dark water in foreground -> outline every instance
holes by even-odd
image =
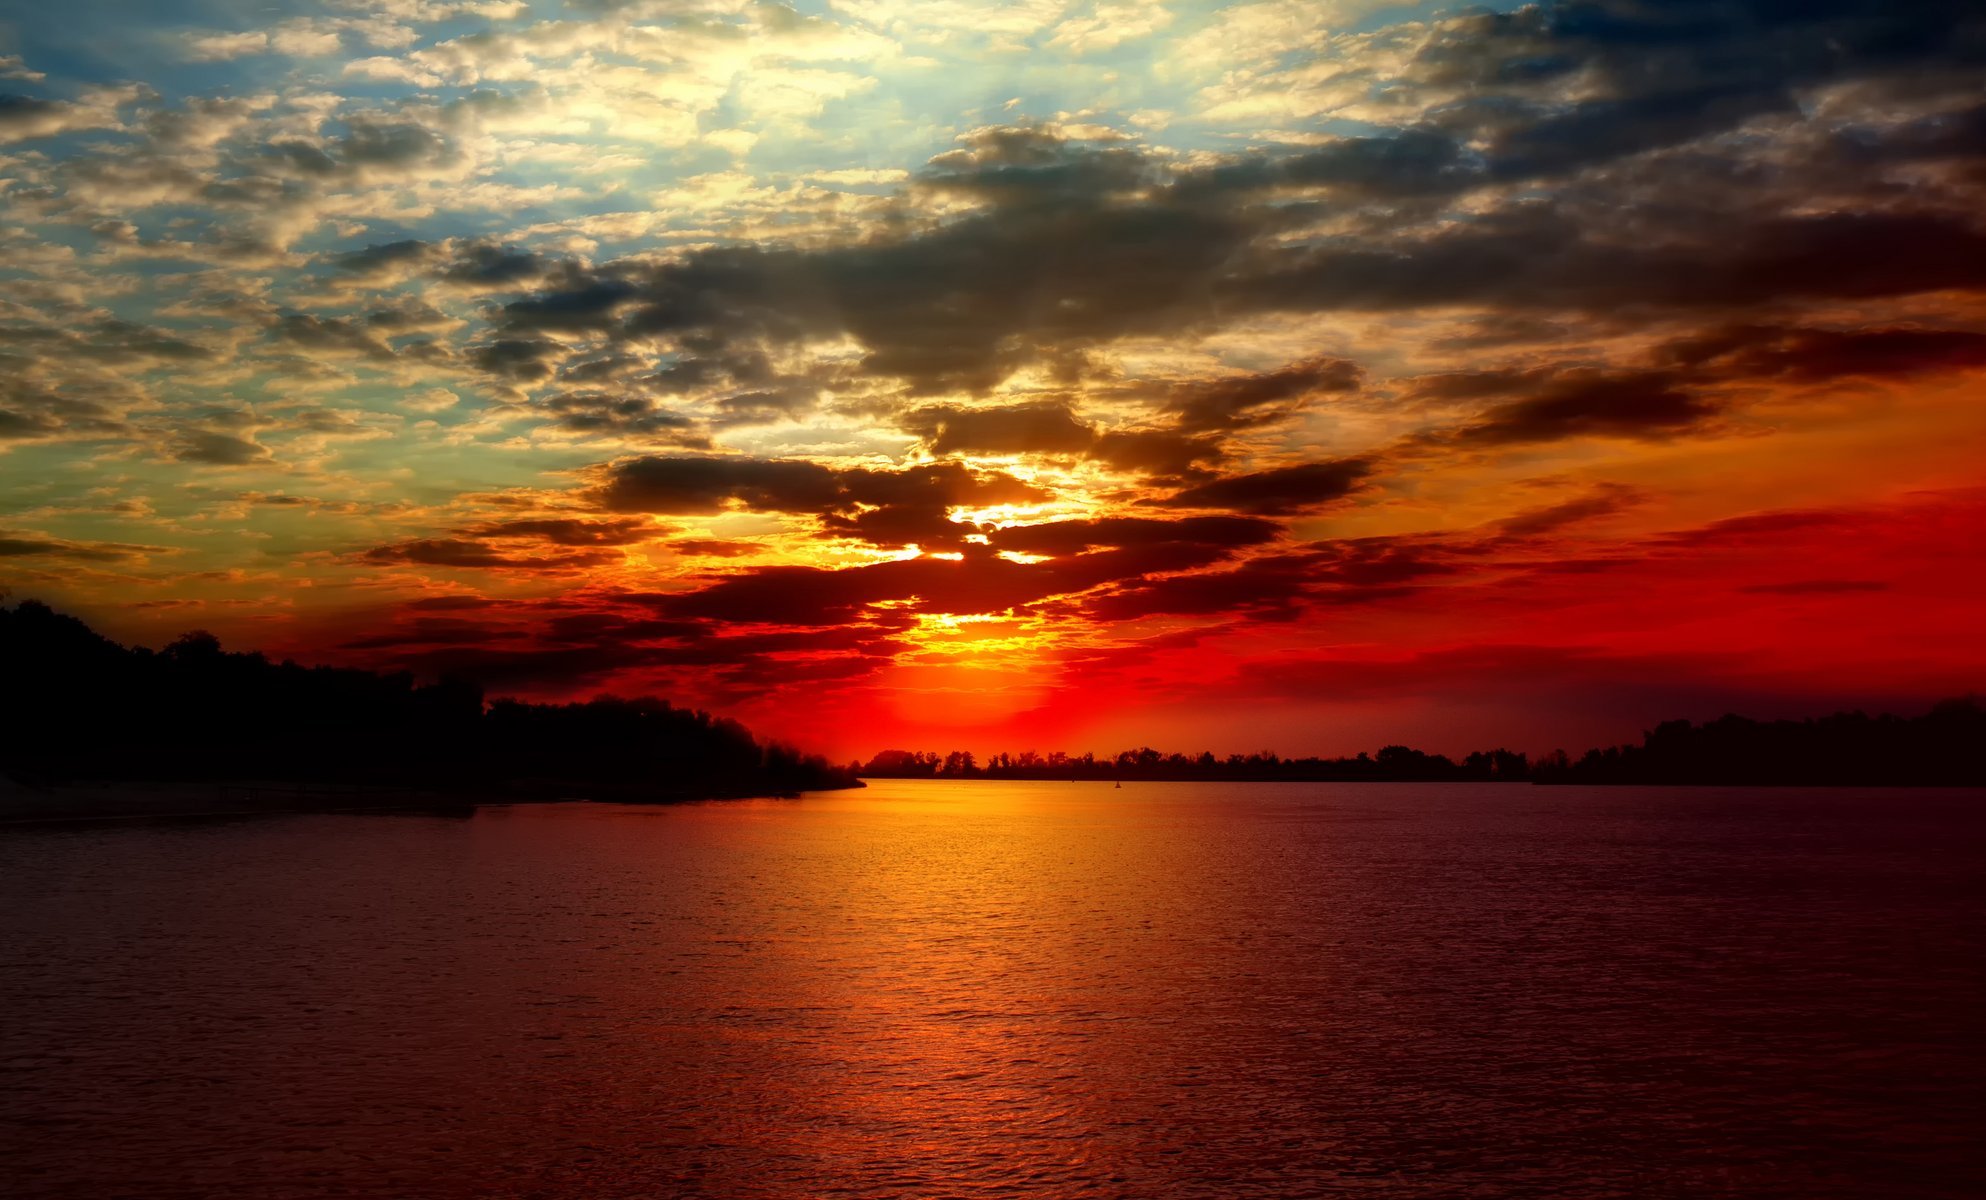
[[[1970,1197],[1982,1194],[1982,965],[1986,960],[1986,794],[1308,785],[880,783],[863,793],[687,807],[529,806],[448,818],[351,816],[24,829],[0,833],[0,1186],[12,1197],[844,1197],[1048,1196]]]

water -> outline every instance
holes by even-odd
[[[661,808],[573,805],[485,809],[472,817],[334,816],[32,828],[0,832],[0,1190],[13,1197],[1291,1197],[1969,1197],[1981,1194],[1984,794],[1951,792],[1562,789],[1472,786],[924,784],[801,799]]]

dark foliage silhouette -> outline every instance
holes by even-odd
[[[1844,713],[1814,720],[1762,722],[1731,715],[1701,725],[1671,720],[1646,733],[1642,745],[1594,749],[1575,761],[1560,750],[1537,760],[1503,749],[1471,753],[1460,761],[1398,745],[1350,758],[1283,758],[1271,752],[1227,756],[1164,754],[1146,747],[1110,757],[1059,753],[996,754],[981,766],[969,752],[934,753],[887,750],[849,770],[873,778],[962,778],[1064,780],[1433,782],[1447,781],[1688,785],[1986,785],[1986,711],[1974,697],[1944,701],[1917,718]]]
[[[0,771],[24,780],[311,780],[465,792],[654,799],[773,794],[859,785],[843,770],[784,746],[761,744],[740,724],[650,698],[606,698],[555,706],[499,699],[487,705],[478,686],[449,679],[420,686],[411,675],[271,662],[259,653],[229,653],[210,633],[190,632],[159,651],[118,645],[77,619],[31,600],[0,612],[0,658],[6,677],[0,692]]]
[[[1815,719],[1762,722],[1731,714],[1700,725],[1681,720],[1666,722],[1645,734],[1642,743],[1591,750],[1576,761],[1559,760],[1539,765],[1534,773],[1541,782],[1659,784],[1804,785],[1986,785],[1986,711],[1975,696],[1941,702],[1923,716],[1908,718],[1851,712]]]
[[[867,763],[850,765],[857,774],[878,778],[949,778],[1186,781],[1484,781],[1517,782],[1529,779],[1530,765],[1526,755],[1502,749],[1471,754],[1460,762],[1394,744],[1375,753],[1346,758],[1285,758],[1268,751],[1218,758],[1209,751],[1197,755],[1165,754],[1147,747],[1106,757],[1033,752],[995,754],[981,766],[970,752],[954,751],[947,755],[893,750],[881,752]]]

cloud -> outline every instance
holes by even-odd
[[[1846,377],[1902,378],[1986,367],[1986,332],[1915,327],[1881,327],[1834,329],[1747,325],[1724,328],[1668,344],[1663,351],[1669,358],[1698,370],[1739,378],[1782,378],[1797,382],[1818,382]]]
[[[1606,484],[1585,495],[1554,504],[1523,511],[1497,522],[1497,530],[1506,537],[1517,538],[1537,537],[1627,510],[1642,502],[1645,498],[1634,489],[1618,484]]]
[[[703,587],[656,601],[659,609],[670,616],[794,626],[840,625],[870,617],[869,606],[892,602],[914,602],[915,611],[942,614],[999,614],[1052,597],[1074,595],[1120,580],[1203,567],[1229,556],[1231,548],[1179,540],[1107,549],[1034,563],[1016,562],[970,546],[960,559],[927,556],[831,570],[797,566],[767,566],[720,579]]]
[[[923,440],[932,455],[946,455],[962,453],[993,454],[1080,455],[1091,447],[1097,436],[1094,428],[1078,419],[1066,403],[1049,402],[1010,407],[973,409],[950,406],[926,406],[901,415],[897,423]]]
[[[559,573],[569,573],[618,562],[621,556],[616,551],[587,549],[532,555],[494,549],[483,541],[470,538],[428,538],[372,548],[362,554],[363,561],[380,564],[397,564],[467,569]]]
[[[811,461],[691,456],[633,458],[619,461],[603,469],[591,499],[604,511],[691,514],[715,514],[732,505],[764,511],[822,511],[842,503],[843,493],[837,471]]]
[[[0,79],[15,79],[31,82],[42,82],[46,77],[44,73],[29,69],[20,55],[0,55]]]
[[[1260,545],[1275,540],[1284,530],[1279,522],[1259,518],[1232,516],[1204,516],[1173,519],[1117,517],[1062,521],[1010,526],[991,533],[989,542],[999,550],[1048,555],[1070,555],[1101,547],[1149,546],[1176,543],[1237,548]]]
[[[593,436],[610,436],[701,449],[710,449],[711,439],[692,418],[658,407],[653,401],[643,396],[586,391],[559,393],[545,398],[540,406],[557,428],[570,433]]]
[[[435,248],[432,244],[418,239],[404,239],[395,242],[369,245],[361,250],[346,252],[331,258],[331,265],[337,270],[363,278],[383,276],[400,268],[422,265],[434,255]]]
[[[1342,358],[1320,357],[1291,364],[1267,373],[1201,381],[1176,386],[1166,402],[1181,430],[1195,432],[1234,430],[1262,424],[1285,414],[1277,407],[1313,394],[1335,394],[1353,391],[1360,386],[1364,371],[1355,363]]]
[[[1099,435],[1091,450],[1091,456],[1115,470],[1164,478],[1175,478],[1196,474],[1206,465],[1218,462],[1228,455],[1224,445],[1217,437],[1191,434],[1160,428],[1109,431]]]
[[[273,458],[269,449],[248,438],[217,431],[187,430],[173,436],[169,452],[179,462],[218,466],[249,466],[268,462]]]
[[[124,543],[75,541],[28,533],[0,533],[0,558],[46,557],[98,562],[116,562],[149,555],[171,553],[171,549],[163,546]]]
[[[15,94],[0,93],[0,143],[45,138],[76,131],[117,128],[123,124],[120,109],[140,99],[145,90],[132,85],[86,88],[76,101],[47,100]]]
[[[1176,492],[1164,502],[1175,507],[1216,508],[1263,515],[1291,515],[1313,510],[1345,499],[1361,489],[1377,465],[1369,458],[1347,458],[1305,463],[1224,477]]]
[[[464,531],[466,535],[484,539],[526,539],[566,547],[631,545],[654,540],[666,533],[667,528],[645,519],[582,520],[571,518],[538,518],[509,520],[490,523]]]
[[[588,499],[605,512],[708,515],[730,509],[820,515],[824,530],[893,546],[925,539],[952,541],[967,531],[948,518],[952,508],[1027,503],[1047,498],[1043,491],[1003,472],[975,472],[957,463],[937,463],[894,471],[830,467],[809,461],[683,455],[624,459],[597,469]]]
[[[1599,436],[1658,439],[1696,427],[1718,415],[1721,405],[1682,386],[1677,378],[1657,372],[1611,372],[1571,369],[1526,374],[1517,377],[1495,374],[1462,375],[1435,382],[1422,390],[1422,396],[1452,396],[1482,390],[1519,397],[1490,407],[1473,420],[1447,433],[1448,437],[1466,444],[1508,445],[1556,441],[1574,437]]]

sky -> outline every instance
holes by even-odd
[[[899,0],[799,4],[629,0],[75,0],[0,6],[0,588],[78,613],[117,638],[155,645],[193,627],[277,657],[476,679],[494,696],[662,695],[841,758],[904,748],[1352,752],[1402,740],[1433,750],[1584,748],[1674,717],[1921,708],[1986,680],[1986,21],[1973,3],[1836,0],[1505,5]]]

